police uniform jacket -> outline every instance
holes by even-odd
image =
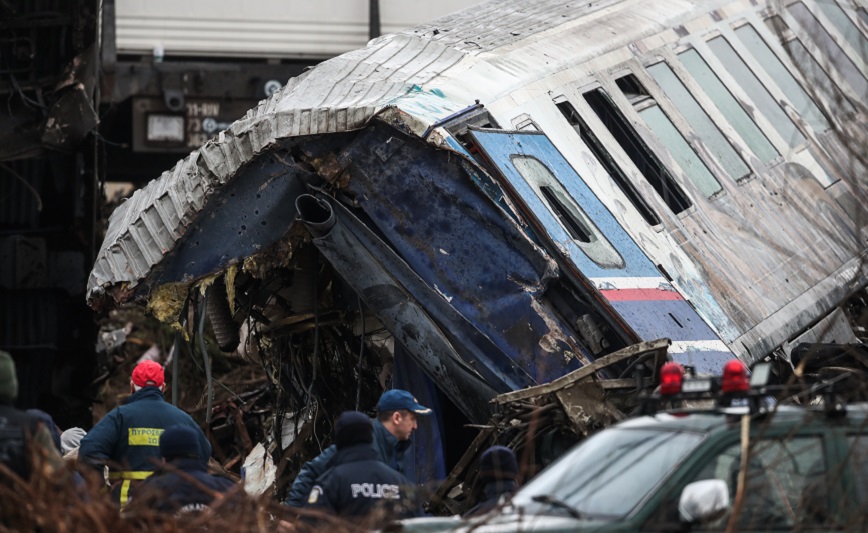
[[[159,446],[160,436],[165,429],[175,425],[185,425],[196,429],[199,436],[199,457],[206,463],[211,454],[211,446],[201,429],[187,413],[164,401],[163,393],[158,387],[149,386],[141,389],[130,396],[125,403],[109,412],[80,442],[79,459],[91,465],[109,464],[109,479],[145,479],[155,470],[161,461]]]
[[[318,479],[312,489],[307,502],[309,508],[318,509],[342,516],[358,517],[367,515],[376,507],[381,505],[402,517],[418,515],[416,508],[407,492],[410,483],[404,476],[382,462],[369,443],[360,443],[338,450],[333,458],[331,467]]]
[[[0,396],[0,462],[10,469],[22,479],[28,479],[32,470],[28,449],[29,445],[40,447],[44,452],[45,460],[55,469],[63,467],[63,462],[60,458],[59,451],[55,449],[48,431],[39,419],[14,407],[11,400]]]
[[[207,463],[199,459],[187,458],[176,458],[169,462],[167,466],[162,467],[135,489],[130,503],[136,503],[140,497],[151,508],[164,512],[191,511],[200,511],[206,509],[213,501],[213,493],[225,493],[236,485],[230,479],[212,475],[207,472]]]
[[[336,447],[332,445],[327,448],[318,456],[303,465],[296,477],[289,493],[284,503],[291,506],[298,507],[304,507],[312,488],[317,478],[324,474],[331,465],[337,451]],[[405,460],[406,452],[412,445],[412,439],[400,441],[389,432],[378,419],[373,419],[372,423],[373,431],[373,441],[370,445],[375,452],[376,457],[396,471],[403,474],[405,470]]]

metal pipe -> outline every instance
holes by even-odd
[[[380,36],[381,31],[380,24],[380,11],[379,0],[369,0],[369,39],[373,39]]]

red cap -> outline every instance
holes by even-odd
[[[135,385],[140,387],[151,386],[161,387],[164,383],[164,374],[162,366],[154,361],[150,360],[146,360],[138,364],[132,372],[132,380]]]

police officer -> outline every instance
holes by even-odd
[[[79,461],[101,469],[104,464],[109,466],[109,480],[112,484],[113,499],[123,507],[129,498],[131,484],[145,479],[151,475],[161,461],[159,446],[160,436],[166,428],[176,425],[186,426],[194,430],[198,446],[198,457],[207,462],[211,454],[211,446],[204,434],[196,423],[187,413],[164,401],[163,392],[166,386],[162,367],[154,361],[143,361],[137,365],[132,374],[130,385],[131,394],[122,405],[112,410],[82,438],[79,449]]]
[[[347,517],[359,517],[367,515],[378,506],[398,516],[405,517],[417,514],[406,491],[410,483],[404,476],[382,462],[372,447],[373,431],[371,420],[364,414],[356,411],[349,411],[341,414],[337,421],[335,430],[336,452],[327,471],[316,480],[307,500],[308,507]]]
[[[381,461],[401,474],[405,473],[405,457],[407,450],[412,447],[412,435],[417,426],[417,416],[426,416],[432,413],[431,409],[423,406],[406,390],[394,389],[382,393],[377,405],[377,418],[373,422],[373,439],[372,446]],[[304,465],[299,472],[294,481],[289,494],[284,503],[296,507],[304,507],[315,480],[326,471],[336,453],[336,446],[330,446],[318,456]]]
[[[23,480],[29,479],[34,466],[31,462],[32,452],[37,454],[55,471],[60,471],[63,467],[63,461],[52,440],[49,430],[41,420],[14,407],[14,403],[18,395],[18,384],[14,361],[8,352],[0,351],[0,462]],[[9,479],[3,479],[3,483],[10,483]]]
[[[135,489],[131,505],[138,505],[140,500],[150,508],[165,512],[177,513],[198,512],[207,510],[217,494],[226,492],[237,485],[228,478],[212,475],[207,472],[207,463],[198,454],[199,443],[197,431],[187,426],[171,426],[160,435],[159,447],[164,463],[156,472]]]

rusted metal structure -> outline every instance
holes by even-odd
[[[241,351],[265,363],[296,428],[314,404],[331,416],[389,384],[411,388],[443,414],[433,431],[490,420],[495,396],[553,381],[637,342],[670,338],[669,357],[709,373],[734,355],[749,363],[773,354],[786,362],[791,344],[835,330],[838,343],[855,339],[835,310],[846,297],[866,285],[865,95],[865,10],[842,2],[668,1],[600,0],[579,6],[543,1],[492,2],[398,34],[384,36],[305,72],[124,203],[115,213],[89,281],[88,299],[98,309],[133,300],[144,302],[165,322],[192,322],[185,307],[195,287],[208,288],[216,330],[240,330]],[[602,402],[612,395],[600,383],[652,371],[653,366],[626,360],[594,371]]]

